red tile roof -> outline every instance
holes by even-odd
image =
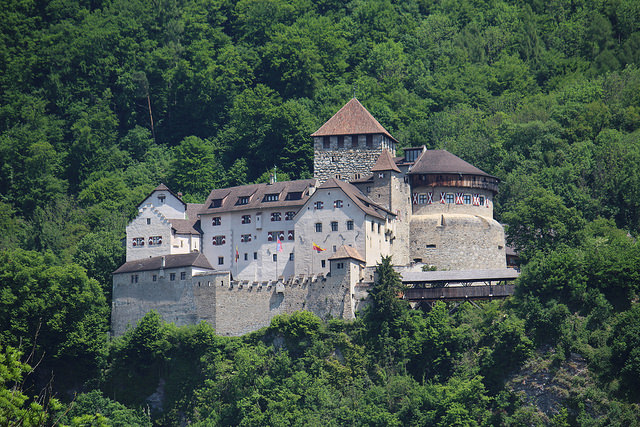
[[[396,142],[396,140],[369,112],[356,98],[352,98],[349,102],[342,107],[337,113],[326,122],[315,132],[310,136],[352,135],[350,134],[384,134]]]
[[[334,255],[329,258],[331,260],[344,259],[351,258],[362,262],[366,262],[364,258],[357,250],[357,249],[351,246],[343,245],[338,249]]]
[[[384,149],[375,164],[371,170],[372,172],[392,170],[399,173],[401,172],[395,163],[394,159],[391,155],[388,150]]]

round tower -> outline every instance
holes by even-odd
[[[412,215],[410,225],[409,251],[411,260],[435,266],[440,270],[497,269],[506,268],[505,240],[503,227],[493,219],[493,199],[498,190],[498,179],[475,167],[445,150],[429,150],[422,153],[408,173],[411,186]]]

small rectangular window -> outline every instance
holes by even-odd
[[[186,272],[181,272],[180,275],[180,280],[185,280],[186,278]]]
[[[321,201],[316,201],[314,205],[315,209],[319,210],[323,209],[323,202]]]
[[[285,220],[293,220],[294,216],[295,216],[295,212],[293,211],[289,211],[285,213]]]
[[[453,193],[447,193],[446,196],[446,203],[453,204],[455,200],[455,198]]]
[[[331,231],[338,231],[338,222],[336,221],[332,221],[331,224]]]
[[[330,147],[330,136],[324,136],[323,139],[323,149],[329,149]]]
[[[268,202],[278,201],[279,199],[279,194],[275,193],[271,194],[266,194],[263,201]]]
[[[322,223],[316,223],[315,226],[315,231],[318,232],[322,232]]]
[[[344,146],[344,136],[341,135],[337,137],[337,144],[338,148],[343,148]]]
[[[324,268],[326,267],[326,262],[325,260],[321,260],[321,267]]]
[[[257,252],[254,252],[253,255],[253,259],[256,260],[257,260],[258,256],[257,257]]]
[[[218,256],[218,265],[223,265],[224,263],[224,257],[220,256],[219,258]]]
[[[375,224],[372,220],[371,225],[371,231],[374,231]]]
[[[162,236],[153,236],[149,237],[149,244],[150,246],[154,245],[157,246],[162,244]]]
[[[170,273],[170,281],[175,281],[176,278],[176,274],[174,273]]]
[[[464,204],[469,205],[471,204],[471,195],[466,194],[463,196],[464,202]]]
[[[250,234],[245,234],[241,235],[240,241],[243,243],[247,243],[252,241],[252,235]]]
[[[335,253],[337,250],[337,246],[335,245],[332,246],[332,251]]]
[[[163,204],[166,198],[166,196],[162,194],[160,195],[158,195],[158,199],[161,205],[162,204]]]
[[[251,215],[243,215],[241,218],[241,223],[244,224],[250,224],[251,222]]]
[[[213,236],[212,240],[212,244],[215,246],[223,245],[226,244],[226,239],[224,235],[220,235],[218,236]]]
[[[135,237],[137,238],[133,238],[132,243],[133,247],[143,247],[145,243],[143,237]]]
[[[295,235],[294,230],[289,230],[287,234],[287,239],[290,240],[295,240],[294,237]]]
[[[479,199],[479,203],[482,207],[485,203],[485,198],[484,196],[480,196]]]
[[[274,262],[277,262],[277,254],[273,254],[272,257]]]
[[[371,134],[367,134],[366,137],[366,147],[370,148],[373,147],[373,135]]]
[[[352,220],[348,220],[346,226],[347,230],[351,231],[352,230],[354,229],[354,221]]]
[[[352,135],[351,138],[351,142],[352,148],[357,148],[358,146],[358,135]]]
[[[221,217],[213,217],[212,220],[212,226],[220,226],[221,224]]]
[[[281,221],[281,213],[279,212],[275,212],[271,213],[271,221]]]
[[[151,224],[151,218],[147,218],[146,220],[146,224],[149,225]]]
[[[343,201],[341,200],[335,200],[334,203],[334,207],[337,208],[342,208],[343,206]]]
[[[343,269],[344,267],[344,263],[340,262],[339,261],[336,265],[336,268],[339,269]]]
[[[155,275],[152,275],[152,281],[155,282],[157,281],[157,275],[153,274]]]
[[[245,205],[249,203],[249,197],[247,196],[242,196],[238,198],[238,200],[237,204],[240,205]]]
[[[139,275],[135,274],[131,276],[131,283],[138,283],[138,276]]]
[[[248,261],[248,253],[244,253],[244,260],[247,261]]]

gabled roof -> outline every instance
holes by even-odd
[[[203,254],[199,252],[194,252],[185,254],[164,255],[165,263],[164,269],[171,269],[185,267],[195,267],[212,270],[214,269]],[[146,258],[127,262],[121,266],[115,271],[112,274],[126,273],[155,270],[159,270],[162,265],[162,256],[156,256],[158,257]]]
[[[348,197],[364,212],[368,215],[381,219],[385,219],[385,217],[379,212],[382,211],[395,216],[396,214],[381,206],[372,201],[361,192],[358,188],[351,184],[334,178],[330,178],[317,188],[321,189],[338,188],[342,190],[345,194]]]
[[[396,142],[396,140],[369,112],[358,100],[354,97],[316,131],[310,136],[352,135],[350,134],[384,134]]]
[[[309,197],[309,189],[317,184],[315,179],[305,179],[307,180],[284,181],[271,184],[261,183],[213,190],[208,197],[199,214],[212,214],[225,212],[273,208],[299,208],[306,202]],[[268,201],[266,195],[278,195],[278,201]],[[241,197],[248,197],[248,201],[245,205],[239,203]]]
[[[362,262],[366,262],[364,258],[360,254],[357,249],[351,246],[343,245],[338,249],[334,255],[329,258],[329,260],[333,260],[351,258]]]
[[[166,191],[170,193],[171,194],[182,203],[185,207],[186,210],[187,206],[187,203],[186,203],[176,194],[165,185],[162,183],[159,185],[153,190],[139,203],[137,207],[140,207],[144,201],[145,200],[149,198],[154,192],[159,191]]]
[[[483,176],[494,178],[494,177],[445,150],[427,150],[422,153],[408,174],[457,174]]]
[[[386,171],[391,170],[396,172],[401,173],[389,151],[385,149],[383,149],[375,164],[371,170],[373,172],[382,171]]]

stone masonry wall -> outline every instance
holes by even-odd
[[[272,318],[279,314],[303,310],[310,311],[322,318],[341,317],[350,319],[354,318],[352,294],[355,278],[345,270],[345,274],[326,277],[317,276],[292,279],[286,282],[231,282],[229,272],[212,273],[193,277],[183,281],[168,281],[163,278],[156,282],[146,280],[132,284],[123,280],[113,284],[112,333],[116,336],[122,335],[128,327],[134,327],[145,314],[152,310],[157,311],[164,320],[180,326],[205,321],[213,326],[219,335],[236,336],[248,333],[269,325]]]
[[[479,216],[450,214],[438,214],[434,215],[413,215],[411,221],[410,251],[412,260],[420,259],[424,263],[436,266],[440,270],[502,269],[506,267],[505,241],[503,227],[495,220]]]

